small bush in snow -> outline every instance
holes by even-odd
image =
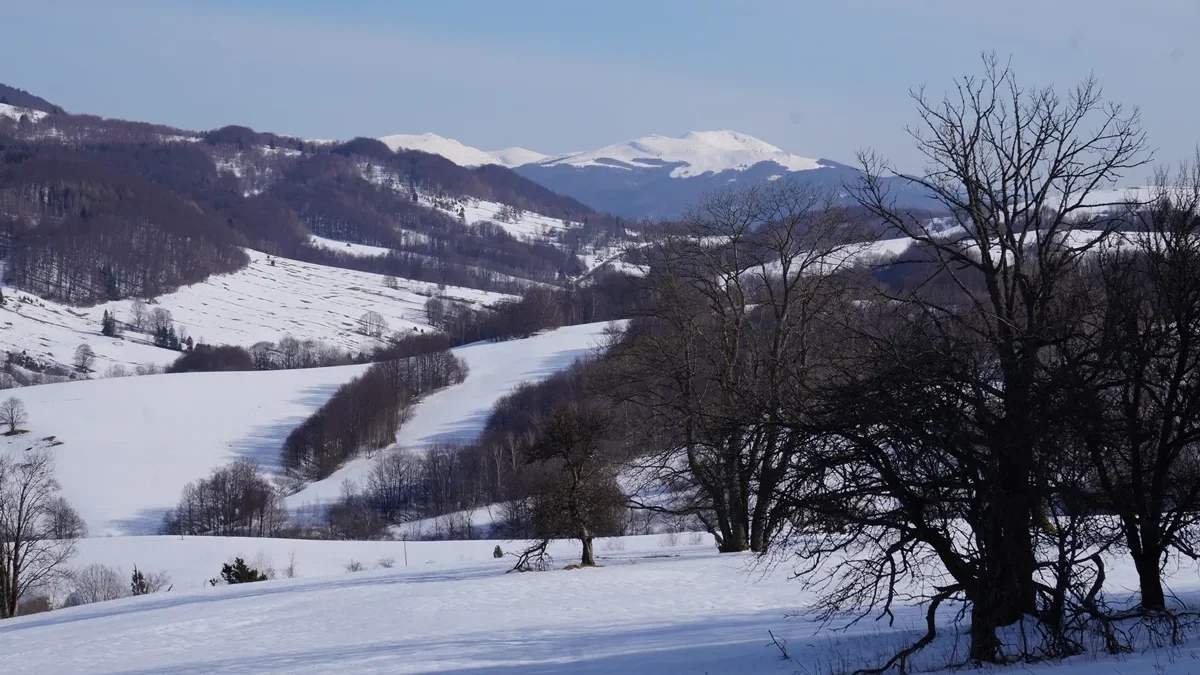
[[[288,565],[282,569],[285,577],[290,579],[296,577],[296,560],[295,553],[293,550],[289,555]]]
[[[248,566],[240,556],[235,558],[233,563],[226,563],[222,566],[221,577],[228,584],[236,584],[263,581],[267,580],[267,576],[258,570]],[[211,582],[215,585],[215,579]]]
[[[680,537],[678,533],[674,532],[668,532],[661,537],[659,541],[659,547],[672,548],[679,546],[680,542]]]
[[[703,542],[703,535],[700,533],[692,533],[688,539],[688,544],[691,546],[700,546]]]
[[[120,572],[113,568],[100,564],[91,564],[71,574],[73,587],[64,604],[69,607],[117,599],[128,595],[128,590]]]
[[[377,566],[382,569],[390,569],[394,566],[395,562],[395,558],[391,556],[380,558],[377,562]]]
[[[346,571],[351,573],[355,572],[362,571],[364,568],[363,564],[359,562],[352,559],[345,566]]]
[[[132,596],[138,596],[158,592],[165,590],[170,590],[170,577],[164,572],[146,574],[139,570],[135,565],[131,576],[130,589]]]
[[[505,555],[500,545],[496,545],[493,551],[493,558],[498,559],[502,558]]]

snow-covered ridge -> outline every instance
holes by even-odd
[[[791,154],[764,141],[742,133],[728,130],[712,131],[691,131],[679,137],[652,135],[611,145],[592,151],[577,153],[544,161],[543,166],[567,165],[579,167],[598,166],[629,170],[670,165],[676,165],[670,175],[674,177],[688,177],[731,170],[744,170],[763,162],[773,162],[790,171],[802,171],[821,168],[818,160]]]
[[[565,165],[578,167],[599,166],[628,170],[673,165],[671,177],[688,177],[731,170],[741,171],[763,162],[774,162],[788,171],[804,171],[822,167],[818,160],[792,154],[757,138],[731,130],[691,131],[679,137],[652,135],[610,145],[594,150],[550,156],[536,151],[515,147],[488,152],[430,132],[418,135],[398,134],[378,138],[392,150],[411,149],[439,155],[461,166],[469,167],[496,164],[510,168],[536,163],[545,166]]]
[[[510,168],[547,159],[548,155],[520,147],[512,147],[490,152],[466,145],[456,140],[443,137],[433,133],[425,133],[420,135],[398,134],[385,136],[378,138],[394,152],[402,149],[415,150],[439,155],[461,166],[468,167],[496,164]]]
[[[492,151],[488,153],[496,159],[498,164],[511,168],[527,164],[544,161],[550,157],[549,155],[524,148],[516,146],[500,150]]]

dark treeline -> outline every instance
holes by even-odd
[[[190,350],[180,355],[167,369],[169,373],[301,369],[346,365],[377,360],[368,353],[351,354],[347,351],[320,341],[310,339],[302,340],[286,335],[277,342],[263,341],[255,343],[248,348],[236,345],[219,345],[197,344]]]
[[[415,403],[424,395],[436,389],[460,382],[466,377],[466,365],[446,349],[375,363],[362,375],[340,387],[320,409],[288,435],[281,453],[281,464],[290,477],[299,481],[318,480],[329,475],[346,461],[364,451],[372,452],[395,441],[396,431]]]
[[[52,114],[64,114],[65,112],[62,108],[24,90],[6,85],[0,83],[0,104],[4,104],[41,111]]]
[[[217,218],[179,196],[153,184],[71,156],[29,155],[17,147],[0,148],[0,211],[4,212],[2,253],[7,259],[6,280],[40,296],[77,304],[89,304],[131,296],[150,297],[202,280],[210,274],[237,270],[248,261],[240,247],[246,241]]]

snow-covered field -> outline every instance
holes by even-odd
[[[394,332],[428,328],[423,305],[431,295],[439,293],[448,299],[473,304],[490,304],[508,296],[502,294],[456,287],[439,290],[436,284],[400,279],[398,289],[385,287],[384,276],[266,256],[258,251],[246,251],[252,260],[247,267],[231,274],[212,276],[207,280],[159,297],[148,309],[162,308],[171,312],[175,324],[195,340],[215,344],[250,345],[260,340],[277,341],[287,333],[299,339],[317,339],[352,351],[372,346],[376,340],[358,333],[358,319],[368,310],[380,313]],[[75,347],[86,342],[98,355],[93,370],[103,374],[111,365],[164,364],[172,362],[179,353],[148,345],[144,335],[129,333],[123,339],[100,336],[101,317],[106,310],[114,312],[119,320],[129,320],[131,299],[85,308],[73,308],[5,288],[6,305],[0,308],[0,351],[16,350],[72,367]],[[19,302],[17,297],[28,297],[33,303]]]
[[[481,432],[494,403],[522,382],[540,381],[562,370],[578,359],[592,354],[603,342],[608,323],[594,323],[561,328],[525,339],[493,343],[483,342],[456,348],[454,353],[466,361],[470,370],[465,381],[429,395],[416,408],[411,420],[400,427],[395,448],[419,452],[432,445],[444,443],[467,443]],[[289,509],[333,501],[339,496],[342,483],[348,480],[361,484],[374,460],[361,457],[350,462],[326,479],[315,482],[287,498]]]
[[[56,448],[57,476],[63,486],[63,494],[87,521],[92,536],[157,533],[164,512],[176,504],[183,486],[238,457],[250,458],[271,472],[278,469],[279,450],[288,433],[330,397],[337,387],[363,371],[367,366],[340,367],[284,371],[179,374],[97,380],[31,387],[16,392],[29,410],[28,435],[1,439],[0,445],[23,449],[30,439],[54,436],[63,443]],[[599,346],[607,323],[567,327],[522,340],[461,346],[454,351],[468,362],[471,371],[465,382],[432,394],[416,407],[414,417],[399,430],[399,446],[417,450],[433,443],[472,440],[480,431],[494,402],[521,382],[546,378]],[[330,478],[313,484],[287,500],[292,507],[335,499],[343,479],[359,480],[369,467],[370,459],[356,459]]]
[[[310,235],[310,243],[315,247],[347,254],[356,257],[377,257],[387,255],[391,249],[384,247],[340,241],[314,235]]]
[[[756,675],[833,672],[874,665],[915,639],[922,616],[915,607],[896,606],[894,626],[874,616],[852,625],[840,620],[824,626],[804,611],[814,597],[790,576],[789,566],[770,569],[748,555],[715,553],[707,535],[621,537],[597,542],[598,569],[563,570],[579,553],[575,542],[555,542],[552,571],[505,575],[513,560],[490,557],[496,543],[511,553],[519,543],[487,541],[429,542],[348,542],[159,537],[84,540],[75,565],[102,562],[128,573],[133,564],[146,571],[166,571],[175,583],[171,591],[21,617],[0,623],[0,651],[6,655],[6,673],[97,674],[453,673],[457,675],[546,675],[552,673],[651,675],[721,673]],[[1181,649],[1138,652],[1115,658],[1080,657],[1064,663],[1021,665],[988,673],[1159,675],[1200,671],[1195,642]],[[277,580],[236,586],[204,587],[204,581],[235,555],[272,564]],[[954,647],[954,627],[945,626],[946,636],[915,661],[916,670],[939,666]],[[1179,573],[1184,599],[1196,599],[1195,569]],[[344,567],[353,560],[363,564],[365,571],[350,573]],[[294,560],[296,579],[282,579],[290,560]],[[785,645],[789,659],[783,659],[772,638]],[[1132,570],[1114,569],[1117,584]],[[392,568],[379,567],[389,557]]]
[[[279,451],[286,435],[333,394],[336,388],[365,369],[366,365],[331,368],[282,371],[218,373],[194,373],[107,379],[30,387],[15,392],[28,408],[30,439],[54,435],[63,444],[55,448],[56,476],[64,488],[62,494],[87,522],[91,536],[157,533],[164,513],[176,504],[184,485],[207,475],[212,469],[244,456],[270,469],[278,466]],[[14,437],[0,442],[20,448],[26,437]]]

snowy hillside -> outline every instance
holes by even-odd
[[[56,437],[63,444],[56,447],[57,474],[65,496],[87,522],[92,536],[157,533],[164,512],[175,505],[184,485],[237,458],[250,458],[271,472],[278,468],[279,452],[288,433],[328,399],[338,387],[366,369],[366,365],[300,370],[179,374],[97,380],[31,387],[17,392],[28,408],[30,434],[0,440],[0,444],[22,449],[28,438]],[[468,345],[454,350],[470,364],[471,372],[466,381],[430,396],[416,407],[414,418],[400,429],[400,445],[416,449],[435,442],[471,440],[481,429],[493,402],[519,383],[548,377],[599,345],[606,323],[563,328],[524,340]],[[358,478],[370,465],[365,457],[287,500],[292,507],[334,498],[344,478]]]
[[[92,537],[126,534],[153,534],[159,531],[164,511],[175,506],[183,486],[238,457],[250,458],[267,467],[276,467],[284,437],[331,396],[336,388],[367,368],[359,365],[334,368],[228,373],[195,373],[118,378],[30,387],[17,392],[28,408],[30,437],[54,436],[63,443],[55,448],[56,472],[66,498],[85,519]],[[22,447],[24,436],[0,441],[13,447]]]
[[[463,198],[450,204],[433,201],[434,207],[454,217],[463,216],[468,224],[476,224],[487,221],[497,225],[516,238],[526,240],[550,240],[554,235],[562,230],[580,225],[578,223],[554,218],[526,211],[518,211],[502,203],[472,198]]]
[[[176,325],[197,341],[248,346],[260,340],[276,341],[287,333],[299,339],[316,339],[351,350],[372,346],[376,340],[357,333],[358,319],[367,311],[379,311],[393,331],[411,331],[414,327],[428,329],[424,309],[425,300],[436,293],[464,303],[491,304],[507,295],[451,286],[439,291],[435,284],[400,279],[398,288],[387,288],[381,275],[311,264],[248,251],[250,265],[232,274],[215,276],[161,297],[149,307],[169,310]],[[103,311],[112,311],[120,321],[128,320],[132,299],[85,308],[75,308],[41,300],[6,287],[5,294],[11,300],[0,308],[0,351],[27,351],[30,356],[71,367],[75,347],[87,342],[98,355],[93,371],[103,374],[111,365],[166,364],[174,360],[179,353],[147,345],[145,335],[129,332],[122,338],[107,338],[99,334]]]
[[[802,171],[820,168],[821,163],[816,160],[791,154],[761,140],[735,131],[721,130],[717,131],[691,131],[679,137],[652,135],[603,147],[596,150],[552,158],[543,163],[547,166],[563,165],[576,167],[603,166],[620,169],[649,168],[673,165],[670,176],[676,178],[692,177],[711,172],[717,173],[729,170],[741,171],[761,162],[774,162],[788,171]]]
[[[548,675],[552,673],[651,675],[721,673],[760,675],[838,672],[876,665],[920,635],[921,612],[910,605],[894,605],[895,623],[873,615],[851,625],[846,618],[823,624],[805,610],[814,597],[790,576],[791,566],[766,567],[749,555],[716,554],[707,535],[649,536],[597,540],[598,568],[568,571],[560,569],[578,554],[578,545],[562,541],[552,545],[554,571],[505,575],[513,559],[492,560],[490,553],[496,543],[509,552],[520,545],[512,542],[352,542],[170,537],[101,539],[81,541],[77,565],[100,561],[127,573],[135,562],[141,569],[169,572],[176,586],[168,592],[93,604],[9,620],[0,625],[0,648],[7,657],[6,672],[16,675],[120,674],[447,673],[459,675]],[[1199,664],[1194,641],[1182,648],[1141,651],[1117,657],[1080,657],[1064,662],[1023,665],[986,672],[1047,675],[1196,673]],[[234,555],[271,563],[278,580],[212,588],[201,585]],[[936,671],[961,655],[962,641],[952,626],[942,627],[946,635],[909,664],[915,672]],[[1178,574],[1175,589],[1186,602],[1197,599],[1196,571],[1190,566]],[[1136,582],[1128,565],[1111,570],[1110,583],[1115,587]],[[279,578],[293,558],[297,579]],[[343,567],[354,559],[367,570],[351,574]],[[773,635],[788,650],[785,660],[773,642]],[[391,569],[378,569],[383,558],[391,558]]]
[[[46,112],[39,110],[19,107],[4,103],[0,103],[0,117],[3,117],[18,120],[23,116],[33,122],[38,122],[47,116]]]
[[[481,432],[494,403],[522,382],[540,381],[564,369],[577,359],[590,356],[603,342],[608,323],[595,323],[561,328],[526,339],[494,343],[486,342],[455,348],[454,353],[466,361],[470,371],[465,381],[430,395],[417,406],[412,419],[401,427],[397,439],[397,447],[418,452],[434,444],[470,442]],[[362,482],[370,468],[372,460],[363,457],[352,461],[326,479],[313,483],[287,499],[289,509],[329,502],[338,498],[343,481]]]

